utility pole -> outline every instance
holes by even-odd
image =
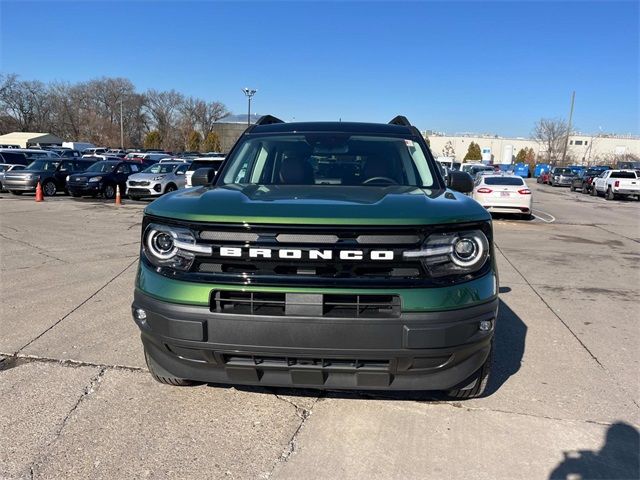
[[[564,148],[561,163],[562,166],[565,166],[565,159],[567,151],[569,140],[569,135],[571,134],[572,124],[572,118],[574,107],[575,95],[575,91],[572,92],[570,112],[568,124],[568,128]]]
[[[255,94],[258,91],[255,89],[251,89],[246,87],[242,89],[243,93],[247,96],[248,100],[248,112],[247,125],[250,126],[251,102],[252,98]]]
[[[119,101],[120,105],[120,129],[121,149],[124,150],[124,138],[123,117],[123,100],[122,97]]]

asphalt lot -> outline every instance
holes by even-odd
[[[37,204],[32,197],[0,194],[0,478],[254,478],[258,479],[355,478],[377,479],[404,478],[639,478],[640,418],[638,296],[640,292],[640,201],[608,201],[531,182],[536,220],[495,220],[501,290],[494,374],[486,398],[452,403],[430,393],[388,394],[301,391],[203,386],[188,388],[167,387],[154,382],[146,371],[140,342],[130,312],[143,202],[127,202],[120,208],[98,201],[59,197]]]

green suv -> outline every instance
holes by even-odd
[[[467,173],[451,172],[446,184],[420,132],[401,116],[386,124],[334,122],[286,123],[268,115],[247,129],[231,150],[219,172],[202,168],[193,173],[193,188],[165,195],[146,207],[142,228],[142,245],[132,312],[140,331],[148,366],[156,381],[183,386],[198,382],[328,389],[443,390],[456,399],[482,395],[489,374],[498,301],[498,284],[490,214],[465,194],[474,187]]]

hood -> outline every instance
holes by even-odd
[[[161,177],[163,178],[170,174],[168,173],[162,173],[164,174],[158,173],[157,174],[151,173],[135,173],[137,174],[133,174],[128,177],[129,180],[138,181],[146,180],[148,181],[152,180],[157,177]]]
[[[420,225],[482,221],[490,220],[490,214],[474,200],[463,194],[448,190],[431,190],[413,187],[395,186],[384,187],[336,186],[229,185],[221,187],[201,187],[177,191],[158,199],[146,207],[145,214],[191,221],[280,224],[369,225]]]

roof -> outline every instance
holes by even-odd
[[[14,132],[0,136],[0,144],[15,144],[19,145],[23,148],[27,146],[27,143],[50,143],[61,144],[63,140],[55,135],[49,133],[39,132]]]
[[[392,134],[393,135],[412,135],[411,127],[387,124],[350,122],[297,122],[295,123],[276,123],[265,125],[257,125],[249,132],[250,134],[263,133],[281,133],[304,132],[334,132],[357,133]]]

